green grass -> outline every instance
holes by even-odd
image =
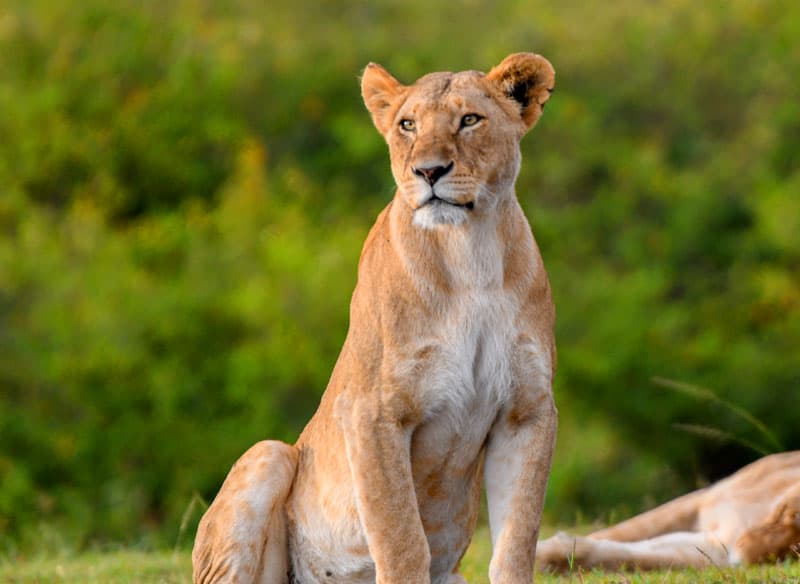
[[[10,564],[0,564],[0,584],[43,584],[48,583],[91,584],[112,584],[155,583],[164,584],[191,583],[191,561],[189,552],[172,553],[164,552],[117,551],[108,553],[91,553],[73,557],[32,559]]]
[[[92,553],[74,557],[31,559],[11,564],[0,564],[0,583],[17,584],[72,583],[76,584],[191,583],[191,565],[189,553],[184,551],[178,553],[162,552],[118,551],[109,553]],[[622,573],[578,572],[561,576],[537,574],[536,581],[543,584],[667,584],[724,583],[737,584],[800,583],[800,562],[789,562],[783,564],[759,566],[743,569],[680,570],[643,573]],[[462,573],[470,584],[488,584],[487,572],[491,549],[487,528],[480,528],[462,565]]]

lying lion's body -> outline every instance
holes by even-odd
[[[800,544],[800,450],[768,456],[745,467],[733,475],[706,488],[686,495],[621,523],[583,537],[573,537],[563,533],[541,542],[537,551],[538,568],[564,570],[569,566],[576,567],[616,569],[622,567],[645,569],[680,567],[727,566],[742,563],[755,563],[786,556],[794,545]]]
[[[548,62],[535,55],[514,55],[487,75],[476,72],[430,74],[406,88],[378,66],[367,67],[361,89],[377,128],[388,141],[398,191],[369,234],[362,253],[347,338],[319,408],[294,447],[269,441],[254,446],[234,467],[200,526],[193,555],[196,582],[287,582],[287,572],[298,583],[459,583],[458,566],[475,528],[483,479],[486,484],[494,551],[490,569],[492,584],[530,582],[539,523],[555,436],[556,418],[551,389],[555,364],[554,315],[549,286],[539,252],[513,190],[520,163],[518,140],[536,121],[553,85],[553,72]]]

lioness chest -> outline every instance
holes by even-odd
[[[431,573],[448,574],[455,566],[469,543],[476,522],[481,490],[483,452],[489,432],[503,405],[510,400],[513,387],[515,343],[517,336],[515,302],[502,291],[484,292],[480,294],[465,294],[454,311],[453,320],[445,324],[435,337],[427,339],[432,355],[427,368],[419,380],[421,389],[429,396],[429,409],[426,419],[414,432],[411,443],[411,462],[420,513],[431,550]]]
[[[414,368],[418,374],[409,376],[409,382],[414,384],[425,409],[425,419],[413,434],[411,455],[416,467],[429,457],[448,467],[466,464],[474,460],[502,404],[509,399],[513,382],[513,358],[518,332],[516,322],[517,311],[514,300],[503,290],[487,291],[466,291],[454,297],[454,305],[445,318],[432,325],[430,334],[420,339],[414,353],[426,355],[422,361],[412,358],[399,363],[398,368]],[[417,459],[417,452],[425,454]]]
[[[425,417],[412,436],[411,449],[412,466],[420,500],[438,498],[421,491],[421,484],[438,478],[454,482],[471,477],[478,472],[480,452],[490,428],[503,404],[510,399],[513,384],[515,347],[519,333],[519,301],[503,284],[502,248],[496,238],[474,237],[452,242],[453,246],[446,250],[451,280],[455,283],[454,290],[441,305],[439,313],[429,319],[426,332],[413,340],[397,361],[397,376],[422,405]]]

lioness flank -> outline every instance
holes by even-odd
[[[524,53],[509,56],[487,74],[475,71],[431,73],[406,87],[378,65],[368,64],[362,78],[362,95],[376,127],[387,141],[397,192],[371,229],[362,252],[350,310],[349,332],[318,409],[294,446],[272,441],[258,442],[237,461],[200,523],[193,552],[194,582],[438,584],[464,583],[458,567],[475,529],[483,481],[487,493],[493,552],[489,570],[492,584],[529,584],[556,433],[557,415],[551,389],[555,367],[554,314],[550,288],[540,254],[513,188],[521,163],[519,140],[537,121],[554,87],[554,69],[542,56]]]
[[[560,571],[579,567],[613,569],[647,569],[715,566],[720,567],[769,561],[800,553],[800,465],[800,450],[767,456],[743,468],[731,476],[708,487],[688,494],[621,523],[593,533],[585,537],[575,537],[562,533],[541,542],[537,557],[539,568]]]

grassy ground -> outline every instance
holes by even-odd
[[[63,583],[67,584],[131,584],[135,583],[184,584],[191,583],[191,566],[189,553],[121,551],[112,553],[88,554],[70,558],[29,560],[15,564],[0,564],[0,583],[17,584]],[[785,583],[800,584],[800,562],[743,569],[711,569],[703,571],[688,570],[646,573],[608,574],[597,572],[579,572],[562,576],[538,575],[535,581],[545,584],[676,584],[715,583],[748,584]],[[490,554],[488,532],[482,528],[477,534],[474,542],[462,565],[462,572],[470,584],[488,584],[487,571]]]
[[[12,565],[0,565],[0,584],[43,584],[48,583],[91,584],[155,583],[164,584],[191,583],[191,560],[188,552],[173,553],[120,551],[111,553],[87,554],[69,558],[41,559],[22,562]]]

